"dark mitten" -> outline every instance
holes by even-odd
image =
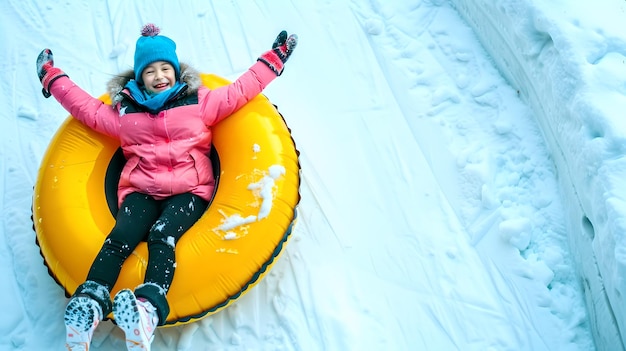
[[[283,30],[279,34],[272,45],[272,49],[262,54],[257,60],[264,63],[279,76],[281,75],[284,67],[284,63],[288,60],[297,45],[298,39],[297,35],[293,34],[288,36],[287,32]]]
[[[52,83],[57,79],[63,76],[67,76],[63,71],[58,68],[54,67],[53,55],[50,49],[44,49],[39,55],[36,62],[37,72],[39,78],[43,86],[42,93],[47,98],[51,96],[49,89]]]

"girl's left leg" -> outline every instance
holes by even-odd
[[[173,279],[175,268],[175,245],[185,232],[194,225],[206,210],[208,202],[196,195],[189,193],[184,193],[168,198],[161,203],[162,209],[161,215],[151,229],[147,240],[149,252],[148,264],[144,283],[134,291],[137,298],[145,298],[157,309],[160,325],[164,324],[169,312],[169,306],[166,296]]]

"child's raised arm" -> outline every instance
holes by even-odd
[[[201,106],[204,123],[210,126],[217,123],[236,111],[257,95],[262,92],[265,87],[278,76],[282,74],[284,67],[284,63],[288,60],[296,46],[298,41],[297,35],[293,34],[288,36],[286,31],[281,31],[274,41],[271,49],[261,54],[254,65],[231,84],[212,90],[206,93],[206,98],[201,99],[203,102]]]
[[[42,92],[45,98],[49,98],[51,95],[49,91],[50,85],[57,79],[63,76],[67,76],[63,71],[58,68],[54,66],[53,54],[52,54],[51,50],[46,48],[39,55],[37,59],[36,65],[38,76],[43,86]]]
[[[72,116],[90,128],[98,132],[115,138],[119,136],[119,114],[115,109],[89,94],[73,83],[65,73],[60,69],[54,66],[53,55],[50,49],[44,49],[38,56],[36,64],[38,76],[43,86],[42,93],[47,98],[53,95]],[[53,86],[56,81],[60,82]]]

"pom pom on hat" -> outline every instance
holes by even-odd
[[[141,36],[137,39],[134,60],[134,66],[135,78],[138,83],[143,84],[141,75],[146,66],[157,61],[165,61],[170,63],[174,67],[177,80],[180,76],[180,67],[176,51],[176,45],[174,41],[165,36],[159,35],[161,29],[154,24],[150,23],[143,26],[141,32]]]
[[[145,25],[144,26],[141,31],[141,35],[144,36],[149,36],[153,37],[159,34],[160,32],[160,28],[155,25],[156,24],[149,23]]]

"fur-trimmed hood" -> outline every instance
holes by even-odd
[[[129,81],[135,78],[134,70],[130,69],[116,76],[109,81],[107,85],[107,90],[112,101],[112,106],[116,106],[124,97],[120,94],[124,89],[124,88]],[[188,85],[187,94],[195,94],[202,84],[199,73],[196,69],[185,63],[180,63],[180,80]]]

